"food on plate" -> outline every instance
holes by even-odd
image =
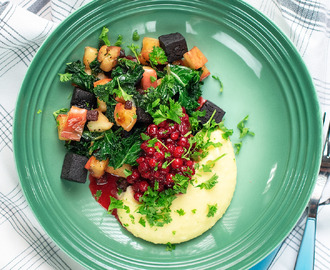
[[[225,113],[220,107],[202,97],[202,81],[209,76],[210,72],[206,67],[207,59],[198,47],[194,46],[189,50],[185,39],[180,33],[162,34],[159,38],[143,37],[140,53],[136,43],[128,46],[133,56],[128,54],[120,44],[122,37],[112,46],[107,36],[108,29],[104,27],[99,38],[99,48],[89,46],[85,48],[83,63],[79,60],[68,63],[60,79],[64,82],[70,81],[74,87],[70,107],[53,112],[58,125],[58,137],[69,151],[64,160],[61,177],[66,180],[84,183],[89,171],[90,189],[92,194],[97,201],[118,219],[123,226],[134,235],[154,243],[179,243],[196,237],[212,227],[222,216],[230,204],[236,185],[236,166],[234,150],[229,138],[233,131],[226,128],[222,120]]]
[[[119,197],[130,210],[129,214],[124,208],[116,210],[119,219],[122,224],[127,224],[126,229],[136,236],[151,242],[159,244],[166,244],[169,242],[173,244],[190,240],[200,235],[213,226],[222,216],[230,204],[236,185],[236,165],[234,152],[230,141],[222,138],[223,131],[217,130],[212,132],[211,139],[215,143],[220,142],[223,146],[215,148],[211,146],[209,150],[209,154],[199,162],[199,167],[196,171],[196,177],[192,178],[193,183],[189,185],[185,194],[178,194],[176,199],[172,203],[170,207],[172,221],[162,226],[151,226],[149,222],[144,222],[145,216],[140,213],[141,204],[137,202],[134,196],[134,186],[130,186],[126,192],[122,193]],[[206,172],[202,169],[209,163],[211,163],[219,157],[222,157],[214,163],[211,172]],[[214,213],[210,210],[213,209]],[[216,183],[212,186],[215,181]]]

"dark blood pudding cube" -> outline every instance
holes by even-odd
[[[63,179],[80,183],[86,183],[87,171],[84,167],[88,160],[88,158],[71,152],[68,152],[65,157],[64,160],[62,168],[61,177]]]
[[[90,92],[86,91],[76,87],[73,92],[71,103],[70,105],[89,110],[97,107],[97,100],[94,94]]]
[[[137,122],[146,123],[144,124],[149,124],[153,122],[153,119],[149,113],[145,112],[142,108],[138,107],[136,109],[137,118]]]
[[[179,33],[177,32],[178,33],[173,33],[165,35],[159,36],[160,47],[164,50],[167,57],[170,63],[176,60],[180,60],[183,56],[183,54],[187,52],[188,50],[185,38]]]
[[[206,112],[205,116],[201,117],[198,117],[202,124],[205,124],[210,118],[214,112],[215,110],[216,112],[213,117],[213,118],[217,124],[221,122],[224,115],[225,115],[225,111],[224,111],[219,107],[210,101],[208,99],[203,105],[200,110],[201,111],[206,111]]]

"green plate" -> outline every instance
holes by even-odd
[[[16,161],[22,187],[28,201],[38,220],[53,240],[68,254],[83,265],[92,269],[113,268],[147,269],[158,268],[174,269],[229,268],[241,269],[251,267],[273,250],[285,237],[293,227],[305,208],[314,185],[320,162],[321,148],[321,116],[316,94],[310,77],[302,60],[292,44],[269,20],[243,2],[230,0],[216,1],[160,1],[100,1],[87,4],[64,21],[43,44],[29,68],[18,99],[14,127],[14,141]],[[178,31],[186,37],[189,49],[197,45],[209,60],[207,66],[213,75],[220,76],[225,89],[220,94],[218,82],[210,77],[204,82],[204,97],[216,103],[226,111],[225,124],[236,131],[232,138],[233,143],[239,142],[236,124],[249,114],[248,126],[256,136],[244,138],[242,149],[237,158],[238,172],[237,187],[232,203],[224,217],[210,230],[194,240],[176,246],[175,250],[169,253],[163,245],[155,245],[134,237],[119,225],[117,221],[95,202],[89,191],[88,184],[79,184],[61,181],[60,174],[65,151],[62,143],[57,138],[56,124],[51,113],[57,109],[69,106],[72,85],[59,82],[58,73],[64,73],[65,63],[82,58],[85,46],[97,47],[100,30],[105,25],[109,27],[110,38],[114,43],[118,34],[123,34],[125,45],[131,45],[133,31],[137,30],[140,35],[153,37]]]

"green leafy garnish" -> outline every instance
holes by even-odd
[[[132,38],[134,41],[138,41],[140,39],[140,35],[138,33],[136,29],[133,33]]]
[[[151,83],[155,82],[157,80],[156,77],[152,76],[150,76],[150,79]]]
[[[109,31],[109,29],[108,28],[104,26],[102,29],[101,34],[100,33],[99,38],[100,42],[101,42],[105,45],[110,46],[110,42],[107,34]]]
[[[121,46],[123,38],[123,36],[122,35],[118,35],[117,40],[114,45],[117,46]]]
[[[213,217],[217,211],[217,204],[213,205],[208,205],[208,212],[207,217]]]
[[[131,45],[127,46],[132,52],[136,58],[138,64],[140,64],[140,62],[138,58],[138,54],[137,49],[139,49],[139,46],[132,43]]]
[[[71,81],[72,80],[72,76],[74,76],[70,73],[66,73],[62,74],[58,74],[60,77],[60,81],[63,82]]]
[[[198,187],[201,189],[204,189],[209,190],[213,188],[218,182],[217,179],[218,179],[218,175],[214,174],[210,179],[204,182],[197,186]]]
[[[120,167],[124,164],[128,164],[133,166],[136,165],[136,160],[140,155],[142,140],[141,141],[140,136],[141,130],[137,129],[133,132],[131,136],[124,138],[121,135],[122,130],[120,127],[118,130],[114,131],[111,129],[103,133],[103,138],[94,142],[89,148],[89,152],[94,154],[95,157],[100,160],[104,160],[109,159],[108,165],[114,167],[115,169]]]
[[[102,194],[102,191],[101,190],[97,190],[95,194],[93,195],[97,202],[99,200]]]
[[[149,60],[152,65],[165,64],[168,60],[164,50],[160,47],[158,47],[154,46],[153,49],[149,55]]]
[[[171,251],[175,250],[175,245],[170,243],[169,241],[166,245],[166,249],[167,251]]]
[[[58,110],[53,112],[53,115],[56,121],[58,115],[61,114],[66,114],[69,110],[67,108],[63,108]]]
[[[81,62],[80,60],[77,61],[69,63],[66,64],[65,75],[62,74],[62,77],[60,74],[60,80],[66,81],[70,81],[75,85],[76,85],[82,89],[88,91],[92,92],[93,87],[94,88],[93,84],[98,79],[92,74],[93,75],[88,75],[85,71],[85,67]],[[71,74],[71,76],[69,75],[67,74]]]
[[[197,209],[192,209],[191,211],[194,215],[196,213]]]
[[[234,144],[235,150],[236,148],[235,154],[238,155],[241,149],[242,145],[242,141],[239,142]]]
[[[237,124],[237,128],[238,128],[240,132],[240,136],[239,138],[241,139],[248,135],[254,136],[255,134],[254,132],[250,131],[250,129],[245,126],[246,123],[249,117],[248,114],[246,117]]]
[[[133,172],[125,168],[124,171],[125,176],[127,177],[131,175],[132,173]]]
[[[175,211],[180,215],[178,216],[181,216],[185,215],[185,213],[184,208],[183,210],[182,208]]]
[[[139,222],[144,228],[146,226],[146,222],[144,218],[141,217],[139,220]]]
[[[133,95],[128,95],[121,86],[119,80],[118,76],[117,78],[117,84],[118,88],[113,90],[113,93],[116,94],[117,97],[120,98],[122,97],[125,101],[131,100]]]
[[[218,81],[220,85],[220,93],[224,92],[223,91],[223,86],[222,82],[218,76],[212,75],[212,78]]]
[[[158,110],[155,112],[151,113],[151,115],[154,119],[154,123],[157,125],[162,122],[168,119],[172,120],[180,124],[181,122],[180,117],[182,117],[183,116],[182,109],[181,105],[177,102],[171,99],[169,99],[169,106],[165,105],[160,105]]]
[[[144,141],[151,139],[149,138],[151,137],[144,133],[141,133],[141,139]]]
[[[115,198],[111,196],[110,197],[110,204],[108,208],[108,212],[111,213],[112,213],[114,209],[122,209],[126,210],[126,213],[129,213],[130,211],[129,207],[123,204],[123,201],[119,200],[118,200]]]

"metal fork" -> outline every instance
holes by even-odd
[[[319,202],[323,192],[326,183],[329,176],[330,168],[330,161],[329,148],[330,144],[329,133],[330,126],[329,125],[329,121],[325,122],[326,118],[324,114],[323,121],[323,126],[327,125],[327,133],[324,141],[323,152],[320,171],[317,180],[316,185],[313,192],[308,205],[308,215],[306,223],[303,237],[295,265],[295,269],[298,270],[306,269],[310,270],[314,269],[315,249],[316,225],[316,221],[317,213]]]

